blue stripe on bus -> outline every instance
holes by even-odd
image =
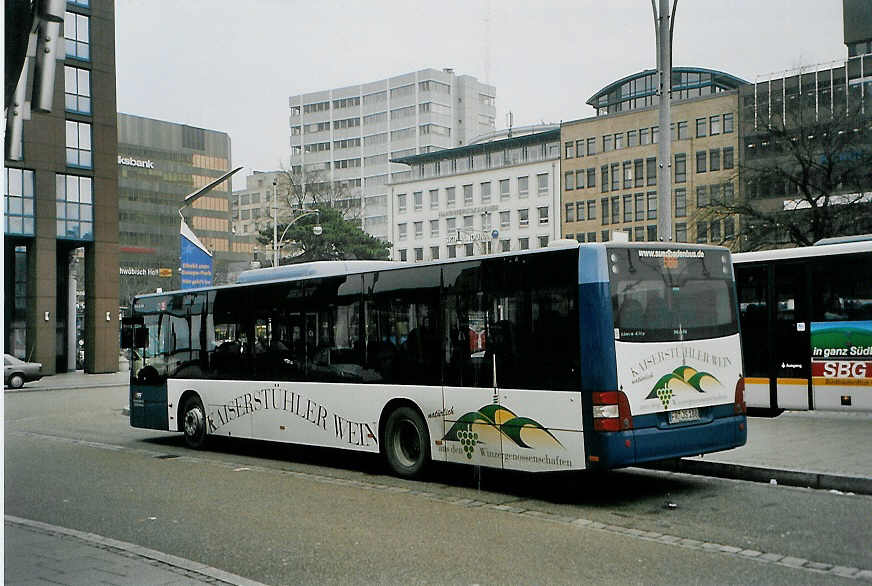
[[[617,380],[614,332],[608,276],[606,253],[604,246],[580,247],[579,262],[579,316],[581,364],[581,387],[583,391],[604,391],[617,389]]]

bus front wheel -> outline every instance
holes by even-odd
[[[416,478],[422,475],[430,459],[429,435],[426,424],[422,416],[414,409],[405,405],[391,412],[385,424],[383,445],[385,459],[390,470],[398,476],[405,478]]]
[[[182,413],[182,418],[183,430],[186,444],[193,449],[200,449],[205,446],[207,437],[206,418],[204,409],[201,400],[196,396],[191,396],[185,402]]]

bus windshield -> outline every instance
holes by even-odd
[[[636,342],[657,342],[695,340],[727,336],[738,333],[738,328],[731,262],[728,251],[708,249],[651,249],[632,247],[608,247],[610,286],[616,340]]]

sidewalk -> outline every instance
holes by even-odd
[[[255,586],[259,583],[201,564],[124,542],[7,515],[4,520],[5,570],[4,582],[8,584],[47,585],[135,584],[152,585],[162,584],[197,585],[207,584]]]

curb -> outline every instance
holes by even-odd
[[[872,477],[849,476],[801,470],[768,468],[729,463],[683,459],[674,459],[645,465],[644,468],[674,472],[764,483],[772,483],[773,479],[778,484],[826,490],[835,490],[860,494],[872,494]]]
[[[261,583],[207,565],[129,543],[101,536],[96,534],[83,532],[45,523],[21,518],[5,514],[5,522],[24,528],[55,536],[74,538],[101,549],[115,550],[150,560],[200,576],[209,581],[215,580],[236,586],[266,586]]]

